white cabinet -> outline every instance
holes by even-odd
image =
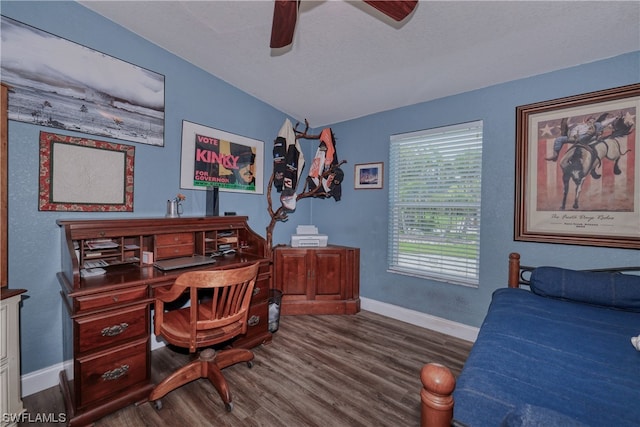
[[[21,292],[17,293],[10,290],[3,289],[0,307],[0,415],[0,423],[2,427],[15,425],[19,414],[25,411],[21,397],[20,371],[19,306],[21,298]]]

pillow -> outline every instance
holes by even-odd
[[[530,287],[533,292],[538,295],[575,301],[633,311],[640,311],[640,276],[618,273],[577,271],[553,267],[538,267],[532,273],[530,279]]]
[[[517,407],[506,415],[499,426],[501,427],[573,427],[583,426],[585,425],[566,415],[562,414],[550,409],[529,404],[525,404]]]

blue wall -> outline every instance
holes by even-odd
[[[182,119],[263,141],[265,145],[265,188],[272,169],[270,156],[273,141],[286,117],[283,113],[116,25],[74,2],[3,2],[1,6],[1,14],[164,75],[165,79],[165,147],[158,147],[135,143],[134,213],[108,213],[110,214],[38,212],[38,147],[39,131],[51,129],[13,121],[9,123],[9,288],[27,288],[28,293],[21,310],[22,332],[22,370],[24,374],[62,362],[62,308],[56,274],[60,269],[60,230],[56,223],[59,218],[144,217],[165,216],[166,200],[181,191],[188,197],[183,206],[185,215],[205,215],[205,191],[179,190]],[[220,193],[220,211],[235,211],[250,218],[250,226],[264,237],[268,219],[266,195],[227,193]],[[286,243],[296,226],[292,223],[280,223],[275,228],[274,243]],[[310,203],[301,203],[295,217],[309,219]]]
[[[302,200],[288,222],[276,224],[273,243],[287,243],[296,225],[314,223],[333,243],[361,247],[361,295],[473,326],[481,324],[492,291],[506,284],[508,252],[519,251],[528,264],[550,263],[575,267],[639,264],[638,251],[513,242],[515,126],[515,106],[524,104],[632,83],[640,81],[640,51],[611,59],[340,123],[334,125],[339,157],[347,160],[342,200]],[[24,374],[62,362],[62,308],[55,273],[60,269],[60,232],[54,221],[60,218],[141,217],[164,215],[166,199],[179,192],[181,124],[183,119],[264,141],[265,145],[265,182],[272,171],[269,157],[273,141],[286,116],[282,113],[142,39],[73,2],[1,2],[1,14],[165,75],[166,79],[165,148],[136,144],[134,214],[67,214],[38,211],[38,133],[44,128],[12,121],[9,125],[9,250],[10,287],[29,290],[22,308],[22,365]],[[479,119],[484,121],[483,195],[481,249],[481,285],[476,289],[389,274],[385,269],[387,234],[387,181],[384,190],[353,190],[353,164],[388,160],[389,135]],[[221,211],[232,210],[249,217],[251,227],[263,236],[268,221],[266,196],[221,193]],[[202,215],[206,209],[204,192],[186,191],[185,215]],[[302,144],[309,161],[315,151],[314,143]]]
[[[340,206],[329,203],[313,203],[313,222],[322,230],[328,230],[331,242],[361,247],[361,295],[370,298],[474,326],[480,326],[493,291],[507,284],[507,261],[509,252],[519,252],[525,265],[551,264],[576,268],[592,268],[623,265],[640,265],[640,254],[638,250],[517,242],[513,241],[516,106],[640,82],[640,51],[610,59],[486,88],[417,105],[397,109],[333,125],[338,141],[339,154],[350,163]],[[353,165],[359,163],[389,161],[388,148],[390,135],[476,120],[484,120],[480,271],[480,287],[472,288],[391,274],[386,271],[388,201],[387,197],[388,179],[385,175],[385,190],[353,190]]]

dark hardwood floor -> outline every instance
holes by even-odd
[[[141,426],[293,426],[418,426],[420,418],[420,370],[424,363],[435,361],[446,364],[457,376],[471,348],[472,343],[362,310],[358,315],[282,316],[279,331],[274,334],[273,343],[254,348],[255,363],[251,370],[243,362],[223,370],[233,394],[234,410],[228,413],[212,385],[206,380],[195,381],[169,394],[162,399],[163,409],[157,410],[150,403],[125,408],[98,421],[95,425],[104,427]],[[28,412],[33,419],[36,414],[65,412],[59,387],[53,387],[23,399]],[[189,360],[188,354],[180,354],[167,346],[152,352],[152,378],[156,382]]]

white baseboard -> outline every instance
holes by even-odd
[[[414,325],[429,329],[471,342],[475,342],[480,328],[473,327],[413,310],[371,299],[361,297],[361,308],[363,309]]]
[[[479,329],[470,326],[390,304],[366,298],[361,298],[361,308],[385,316],[456,337],[471,342],[475,342]],[[59,384],[59,373],[73,362],[65,361],[21,376],[22,392],[23,397],[31,395]],[[152,333],[151,338],[151,351],[166,345],[163,341],[159,341]]]
[[[50,366],[27,374],[21,376],[22,397],[25,397],[55,386],[59,385],[59,375],[61,371],[67,368],[67,364],[71,366],[71,361],[67,361]]]

